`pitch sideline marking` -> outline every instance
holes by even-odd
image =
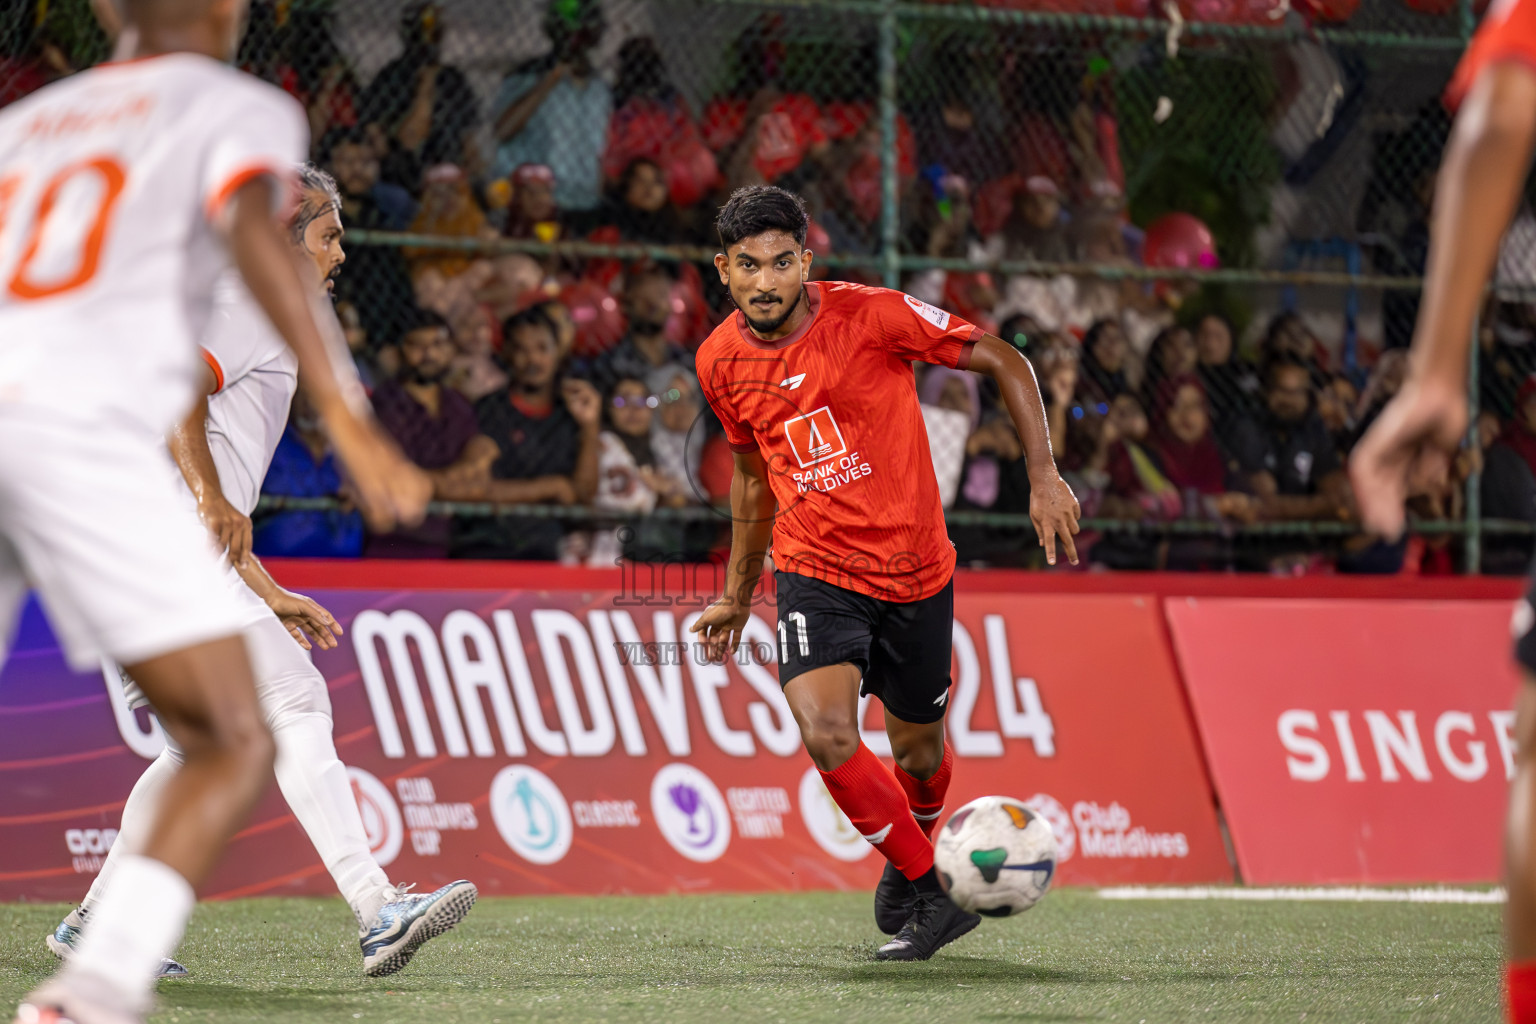
[[[1099,889],[1100,898],[1116,900],[1202,900],[1356,902],[1455,904],[1503,904],[1506,899],[1505,889],[1477,890],[1439,888],[1385,889],[1353,887],[1275,888],[1219,887],[1169,887],[1124,886]]]

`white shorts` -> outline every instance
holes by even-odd
[[[243,634],[251,662],[259,703],[269,728],[275,731],[294,716],[308,714],[331,714],[327,685],[323,676],[313,665],[308,654],[295,640],[275,615],[261,603],[266,615],[244,627]],[[139,687],[126,672],[120,672],[125,697],[130,709],[149,705]]]
[[[71,666],[80,671],[94,668],[103,656],[124,665],[238,633],[250,619],[226,581],[214,543],[178,490],[179,475],[162,440],[120,424],[74,422],[39,410],[0,406],[0,660],[14,628],[16,612],[29,586],[35,588]]]

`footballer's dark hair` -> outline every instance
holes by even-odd
[[[330,174],[313,164],[306,163],[298,166],[296,174],[299,191],[299,201],[289,226],[291,238],[294,244],[302,246],[305,232],[310,223],[334,210],[340,217],[341,209],[341,199],[336,181]]]
[[[798,245],[804,247],[809,225],[809,219],[803,200],[795,194],[779,187],[767,185],[754,185],[736,189],[717,215],[716,228],[724,251],[745,239],[770,231],[781,231],[794,237]]]

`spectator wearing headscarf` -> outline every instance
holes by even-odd
[[[1154,451],[1158,458],[1164,475],[1185,497],[1184,512],[1186,516],[1227,517],[1251,522],[1258,511],[1246,494],[1228,490],[1231,467],[1212,430],[1208,399],[1198,375],[1186,373],[1164,383],[1158,388],[1154,405]]]
[[[1124,332],[1116,320],[1104,319],[1093,323],[1084,338],[1079,385],[1086,400],[1097,405],[1105,406],[1104,412],[1115,397],[1132,391],[1128,373],[1129,347]]]
[[[1218,430],[1226,429],[1233,420],[1250,414],[1257,408],[1260,383],[1252,367],[1237,355],[1233,327],[1225,317],[1216,313],[1207,313],[1198,322],[1194,335],[1195,345],[1198,357],[1198,372],[1206,390],[1213,420]]]

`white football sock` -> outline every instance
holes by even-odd
[[[357,916],[360,927],[366,927],[393,893],[389,880],[372,855],[345,766],[338,759],[332,737],[332,722],[329,716],[314,712],[283,716],[283,720],[271,723],[277,748],[275,772],[283,796],[316,849],[340,891]]]
[[[163,960],[175,952],[195,902],[194,890],[183,876],[163,863],[135,853],[120,857],[112,887],[97,901],[76,953],[61,971],[61,979],[66,980],[79,975],[104,982],[130,1002],[132,1011],[140,1011],[148,1005],[156,973]]]
[[[185,756],[173,745],[169,746],[152,762],[136,782],[125,803],[118,834],[102,866],[80,906],[82,916],[90,915],[102,898],[108,884],[125,858],[140,852],[146,844],[164,790],[181,766]]]

